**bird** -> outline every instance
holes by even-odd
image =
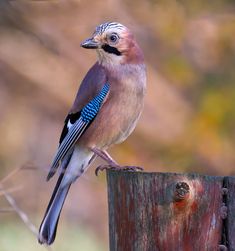
[[[47,181],[54,176],[57,170],[59,176],[39,229],[38,238],[38,242],[41,244],[51,245],[55,240],[60,214],[67,195],[72,183],[80,177],[87,169],[96,157],[98,156],[105,160],[107,164],[96,169],[96,175],[99,170],[111,168],[113,169],[138,170],[141,168],[130,166],[121,166],[108,154],[107,149],[111,146],[123,142],[133,131],[142,112],[144,104],[144,99],[146,91],[146,69],[143,53],[130,29],[118,22],[106,22],[97,26],[91,37],[81,43],[81,47],[97,51],[97,60],[87,73],[81,83],[74,102],[65,120],[57,151],[53,160],[47,177]]]

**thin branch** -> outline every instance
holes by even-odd
[[[10,212],[15,211],[24,223],[29,229],[37,238],[38,234],[38,231],[34,224],[32,223],[26,213],[24,213],[17,204],[15,200],[10,194],[10,193],[18,190],[22,188],[22,186],[15,187],[8,189],[4,189],[3,184],[5,182],[14,175],[20,170],[25,169],[32,169],[34,170],[39,168],[35,167],[31,166],[33,165],[26,165],[15,169],[11,172],[5,177],[1,180],[0,181],[0,196],[3,195],[11,206],[11,208],[2,208],[0,209],[0,213]],[[48,246],[44,246],[48,251],[52,251],[53,250],[52,248]]]
[[[14,175],[20,170],[23,168],[21,167],[17,168],[16,168],[11,171],[8,175],[3,178],[0,182],[1,183],[3,184],[5,182]]]
[[[22,166],[14,169],[6,176],[1,180],[0,181],[1,184],[5,183],[8,180],[18,172],[21,170],[39,170],[37,169],[41,170],[42,169],[35,166],[32,164],[26,164]],[[47,169],[44,170],[48,171]]]
[[[5,189],[5,192],[10,193],[17,191],[20,191],[18,190],[22,189],[23,186],[16,186],[18,187],[8,188],[10,189]],[[4,193],[4,192],[0,190],[0,196],[5,194]]]
[[[37,228],[35,227],[29,219],[27,215],[22,211],[16,203],[15,199],[5,190],[4,189],[2,185],[0,183],[0,187],[1,191],[5,197],[8,202],[15,211],[19,216],[21,219],[25,224],[31,231],[36,237],[38,234]]]
[[[11,208],[2,208],[0,209],[0,213],[13,212],[15,212],[13,208],[9,207]]]

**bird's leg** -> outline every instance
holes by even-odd
[[[138,171],[143,170],[143,168],[136,166],[121,166],[109,155],[107,151],[101,150],[96,148],[92,148],[92,151],[97,155],[107,162],[109,164],[103,165],[101,165],[96,168],[95,173],[97,177],[100,170],[101,171],[109,169],[116,170],[134,171]]]
[[[109,165],[114,166],[119,166],[117,162],[109,155],[107,151],[98,149],[99,148],[92,148],[92,151],[101,158],[106,161]]]

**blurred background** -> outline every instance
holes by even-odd
[[[117,161],[123,164],[143,166],[146,171],[181,172],[194,172],[212,175],[235,175],[235,3],[231,0],[193,0],[189,1],[157,0],[120,0],[88,1],[82,0],[14,1],[0,0],[0,167],[0,181],[16,168],[25,167],[4,182],[4,189],[13,189],[11,196],[15,199],[18,206],[24,211],[35,226],[39,227],[56,179],[48,183],[44,180],[55,152],[65,116],[75,96],[78,87],[86,72],[96,60],[96,52],[80,49],[80,42],[91,35],[96,25],[108,21],[118,21],[131,28],[144,52],[148,71],[148,88],[144,111],[137,128],[125,143],[112,148],[110,152]],[[77,182],[73,185],[64,207],[55,243],[50,250],[74,250],[97,251],[108,250],[107,196],[105,174],[95,177],[93,168],[101,162],[96,161],[95,165]],[[38,244],[36,238],[15,212],[10,211],[8,203],[0,192],[0,251],[29,250],[38,251],[47,249]]]

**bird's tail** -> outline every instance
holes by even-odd
[[[94,159],[94,153],[89,150],[77,147],[76,147],[70,157],[62,162],[61,167],[61,172],[58,180],[55,187],[51,198],[39,230],[38,240],[40,244],[45,244],[49,245],[53,243],[55,239],[57,227],[60,215],[62,208],[70,187],[73,182],[85,172],[88,167]]]
[[[46,211],[42,222],[40,226],[38,238],[39,243],[41,244],[45,244],[49,245],[53,243],[56,235],[57,226],[62,208],[68,192],[71,184],[66,186],[61,186],[62,181],[65,173],[61,173],[54,189],[53,193]]]

